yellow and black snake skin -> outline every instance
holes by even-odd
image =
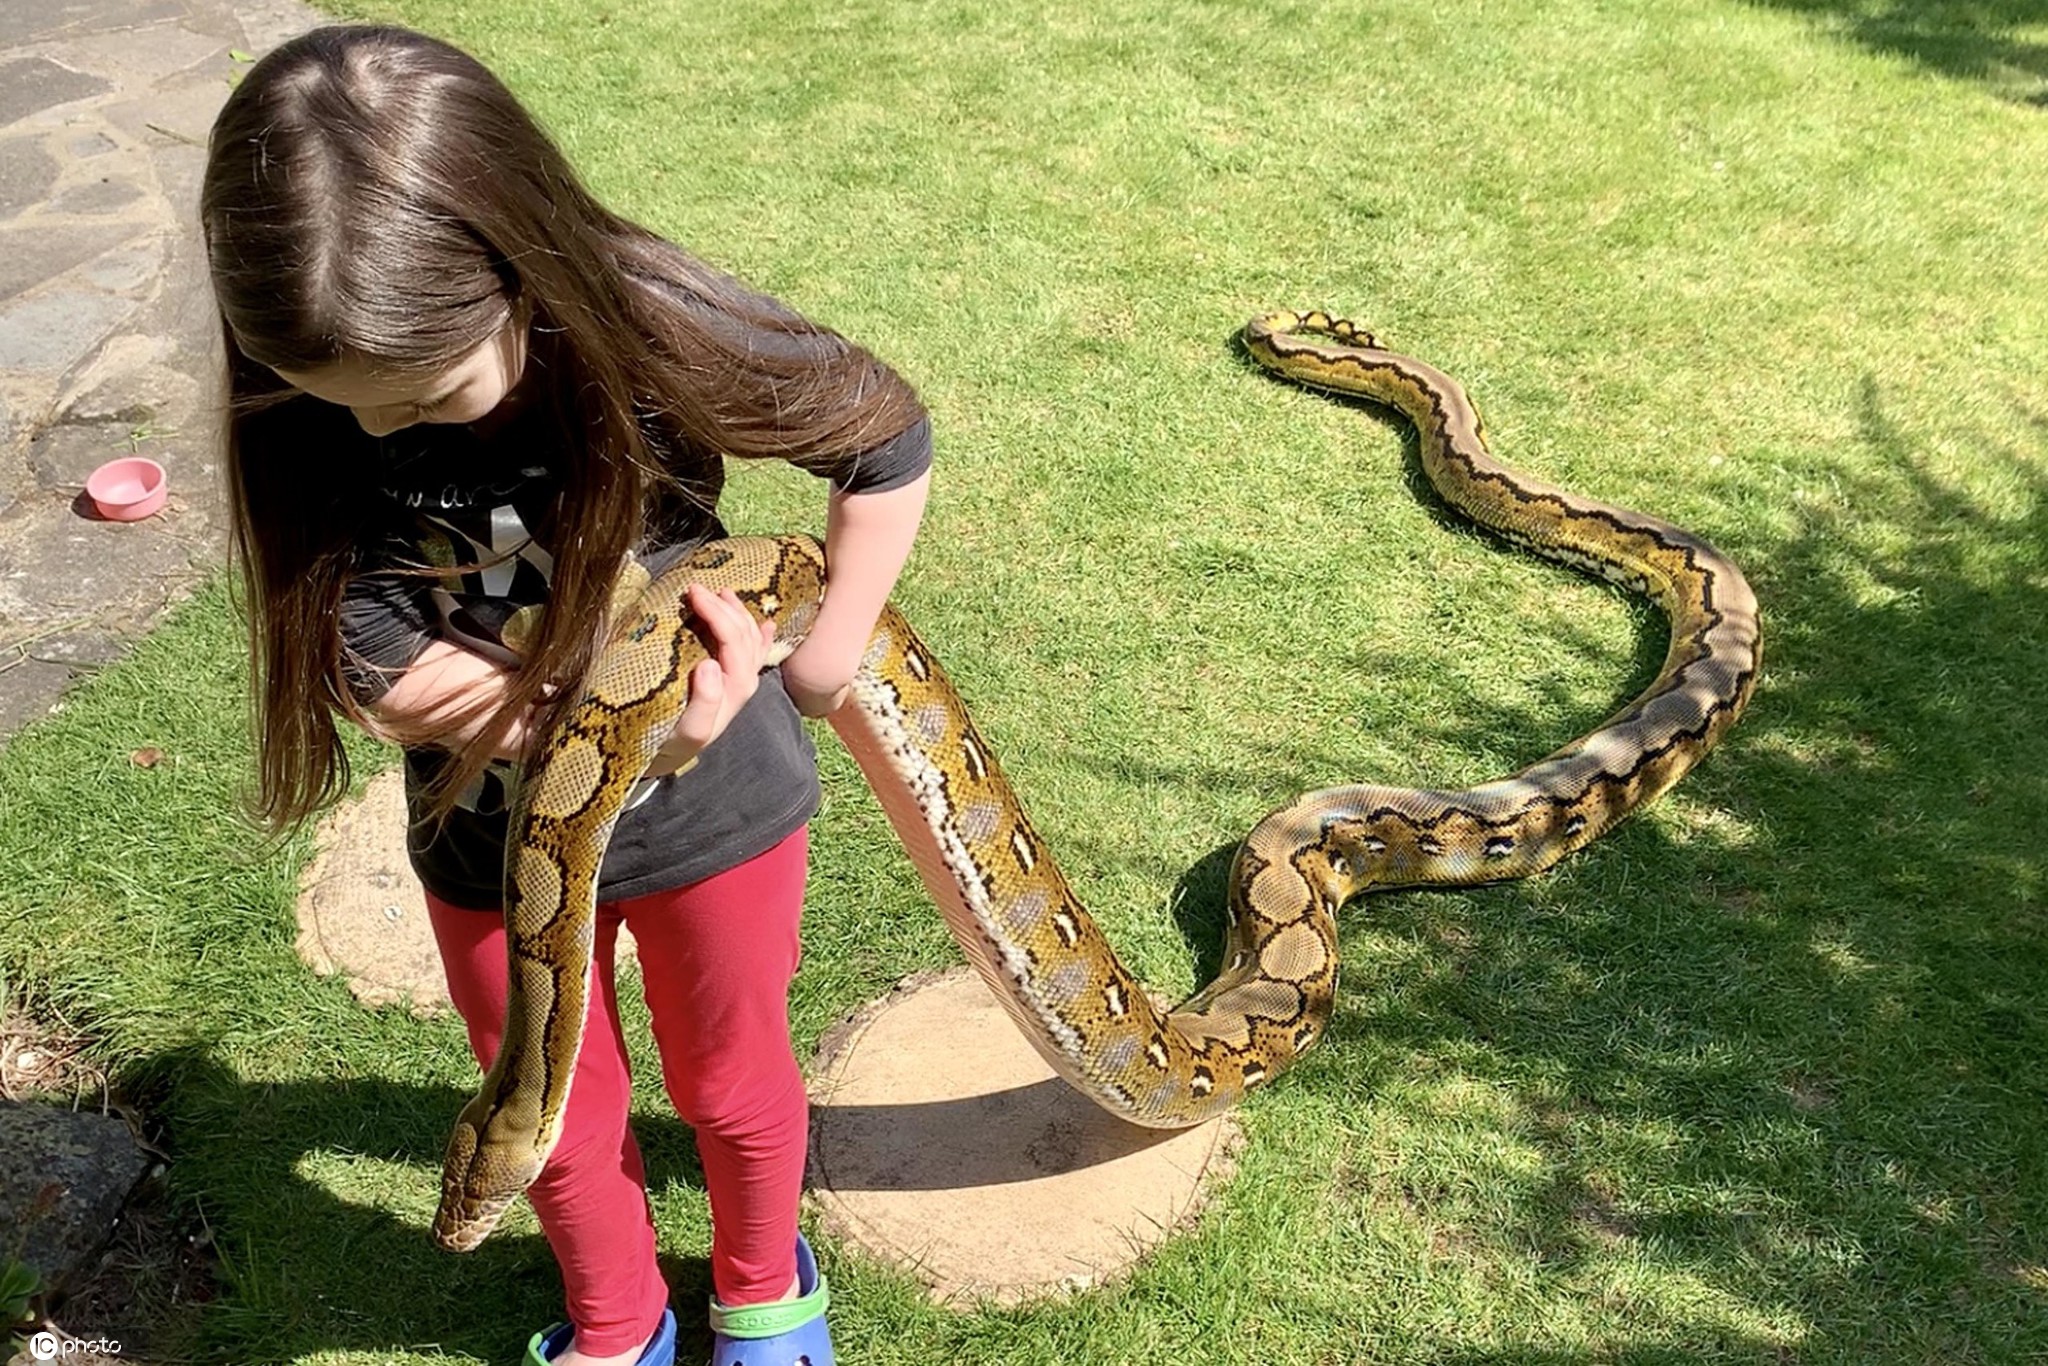
[[[1313,791],[1264,818],[1242,843],[1229,876],[1228,926],[1221,975],[1177,1007],[1161,1010],[1127,971],[1063,877],[936,659],[892,605],[883,611],[846,704],[830,720],[867,778],[962,949],[1040,1053],[1065,1079],[1110,1111],[1136,1124],[1170,1129],[1205,1121],[1278,1076],[1323,1033],[1337,986],[1337,910],[1364,890],[1475,884],[1534,875],[1592,840],[1689,771],[1743,712],[1760,667],[1757,603],[1739,570],[1702,539],[1656,518],[1590,500],[1508,470],[1488,453],[1477,414],[1456,382],[1424,363],[1383,349],[1361,328],[1318,312],[1255,318],[1243,338],[1257,363],[1304,384],[1367,398],[1400,410],[1417,428],[1426,477],[1455,509],[1522,546],[1648,594],[1670,619],[1670,647],[1656,678],[1636,699],[1587,734],[1510,776],[1456,792],[1355,785]],[[809,536],[714,541],[653,582],[618,623],[587,693],[545,752],[530,759],[513,812],[505,882],[511,985],[502,1049],[450,1136],[433,1236],[451,1250],[473,1248],[540,1171],[556,1140],[580,1041],[591,974],[596,874],[621,805],[685,705],[689,669],[706,655],[681,605],[688,582],[733,588],[756,615],[775,619],[778,659],[803,640],[825,591],[823,551]]]

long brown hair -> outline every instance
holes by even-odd
[[[337,619],[345,588],[393,517],[375,490],[376,445],[346,410],[292,390],[274,371],[311,372],[347,360],[413,379],[438,372],[509,324],[528,327],[528,366],[541,366],[566,476],[553,523],[551,606],[496,712],[449,719],[443,734],[482,721],[433,796],[439,814],[487,763],[516,718],[538,707],[544,733],[589,671],[614,574],[643,531],[652,493],[715,498],[717,457],[831,456],[868,451],[907,430],[923,413],[913,391],[883,363],[827,330],[780,313],[678,248],[599,205],[513,95],[479,63],[449,44],[400,28],[337,25],[298,36],[258,61],[230,97],[212,129],[200,208],[228,360],[226,457],[235,547],[251,642],[260,778],[251,813],[273,832],[293,826],[341,793],[350,776],[335,717],[366,720],[345,681]],[[664,299],[664,287],[680,287],[748,326],[721,330]],[[733,340],[756,327],[809,336],[813,346],[749,350]]]

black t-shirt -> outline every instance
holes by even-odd
[[[544,533],[563,477],[546,450],[553,424],[531,408],[482,440],[462,426],[415,425],[382,440],[384,494],[416,518],[416,526],[374,550],[345,593],[340,622],[350,690],[367,705],[437,637],[510,664],[546,597],[553,568]],[[773,847],[810,818],[820,802],[813,747],[775,669],[769,669],[751,699],[688,771],[642,783],[617,823],[600,869],[598,898],[609,902],[679,887],[725,871]],[[429,891],[455,906],[499,908],[513,764],[493,764],[439,828],[423,824],[420,791],[451,759],[442,749],[412,746],[405,754],[411,864]],[[911,483],[931,465],[929,419],[922,419],[875,450],[830,463],[793,456],[791,461],[850,493],[881,492]],[[653,577],[704,541],[728,534],[709,507],[667,507],[652,522],[661,530],[636,550],[638,561]],[[434,579],[376,571],[400,564],[474,564],[508,553],[490,569]],[[837,345],[836,338],[777,332],[759,338],[761,346]],[[678,306],[709,309],[690,295],[677,295]],[[708,471],[714,494],[723,472]]]

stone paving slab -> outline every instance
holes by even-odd
[[[0,733],[12,733],[47,713],[53,699],[57,699],[78,673],[72,662],[53,655],[44,658],[43,647],[45,637],[33,635],[19,639],[19,645],[10,647],[0,658],[7,670],[7,687],[0,690]]]
[[[91,260],[139,235],[144,229],[135,224],[115,223],[70,225],[67,231],[57,233],[42,225],[0,229],[0,300],[12,299],[29,288]]]
[[[156,281],[164,255],[164,241],[161,237],[143,236],[125,242],[92,258],[79,268],[77,274],[87,283],[114,294],[132,295],[142,292]]]
[[[132,311],[132,302],[76,287],[47,291],[0,310],[0,367],[54,379],[102,340]]]
[[[225,52],[229,45],[224,34],[199,32],[179,25],[151,24],[143,27],[107,31],[61,40],[48,49],[52,58],[65,66],[102,73],[124,88],[155,93],[154,88],[172,76],[187,73],[202,63],[212,63],[208,71],[200,74],[224,80],[231,66]]]
[[[58,213],[70,216],[93,217],[111,213],[135,203],[145,191],[130,181],[104,177],[94,181],[77,183],[52,200],[52,208]]]
[[[37,620],[39,628],[34,634],[45,642],[53,628],[90,624],[125,634],[158,615],[175,594],[194,585],[203,571],[194,564],[190,547],[159,525],[182,521],[179,511],[171,508],[146,522],[127,523],[98,520],[78,511],[79,494],[74,490],[58,502],[44,499],[8,520],[0,537],[0,621]]]
[[[34,114],[109,91],[113,88],[111,81],[71,68],[44,55],[0,61],[0,125],[10,124]]]
[[[125,1121],[115,1115],[72,1111],[55,1105],[0,1100],[0,1228],[23,1235],[22,1259],[38,1270],[47,1284],[61,1289],[105,1242],[128,1195],[146,1174],[153,1160],[139,1148]]]
[[[60,169],[57,161],[34,137],[17,137],[0,140],[0,220],[11,219],[26,209],[43,201],[56,182]]]
[[[10,47],[70,36],[155,24],[189,17],[188,7],[180,0],[12,0],[0,6],[0,46]]]

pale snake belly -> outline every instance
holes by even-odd
[[[1363,890],[1473,884],[1531,876],[1585,845],[1684,775],[1741,715],[1760,666],[1757,603],[1738,569],[1702,539],[1655,518],[1581,497],[1507,469],[1488,454],[1477,414],[1456,382],[1426,364],[1385,350],[1352,324],[1320,314],[1277,313],[1247,324],[1244,344],[1259,364],[1305,384],[1371,399],[1401,411],[1417,428],[1425,475],[1453,508],[1524,547],[1648,594],[1670,620],[1670,646],[1656,677],[1638,697],[1587,734],[1508,777],[1456,792],[1355,785],[1315,790],[1264,818],[1243,841],[1229,873],[1226,938],[1220,975],[1176,1008],[1160,1008],[1126,969],[1071,890],[938,662],[893,606],[883,609],[846,705],[830,721],[866,777],[962,950],[1049,1065],[1102,1107],[1135,1124],[1166,1129],[1198,1124],[1272,1081],[1319,1038],[1331,1014],[1338,975],[1336,912]],[[688,582],[733,588],[753,613],[776,620],[776,659],[794,649],[814,622],[825,584],[822,549],[809,536],[713,541],[655,580],[618,621],[583,698],[522,776],[513,810],[504,890],[510,977],[504,1040],[476,1098],[461,1113],[448,1144],[434,1239],[452,1250],[473,1248],[542,1169],[559,1133],[590,992],[596,877],[614,821],[686,702],[688,672],[706,654],[681,605]]]

